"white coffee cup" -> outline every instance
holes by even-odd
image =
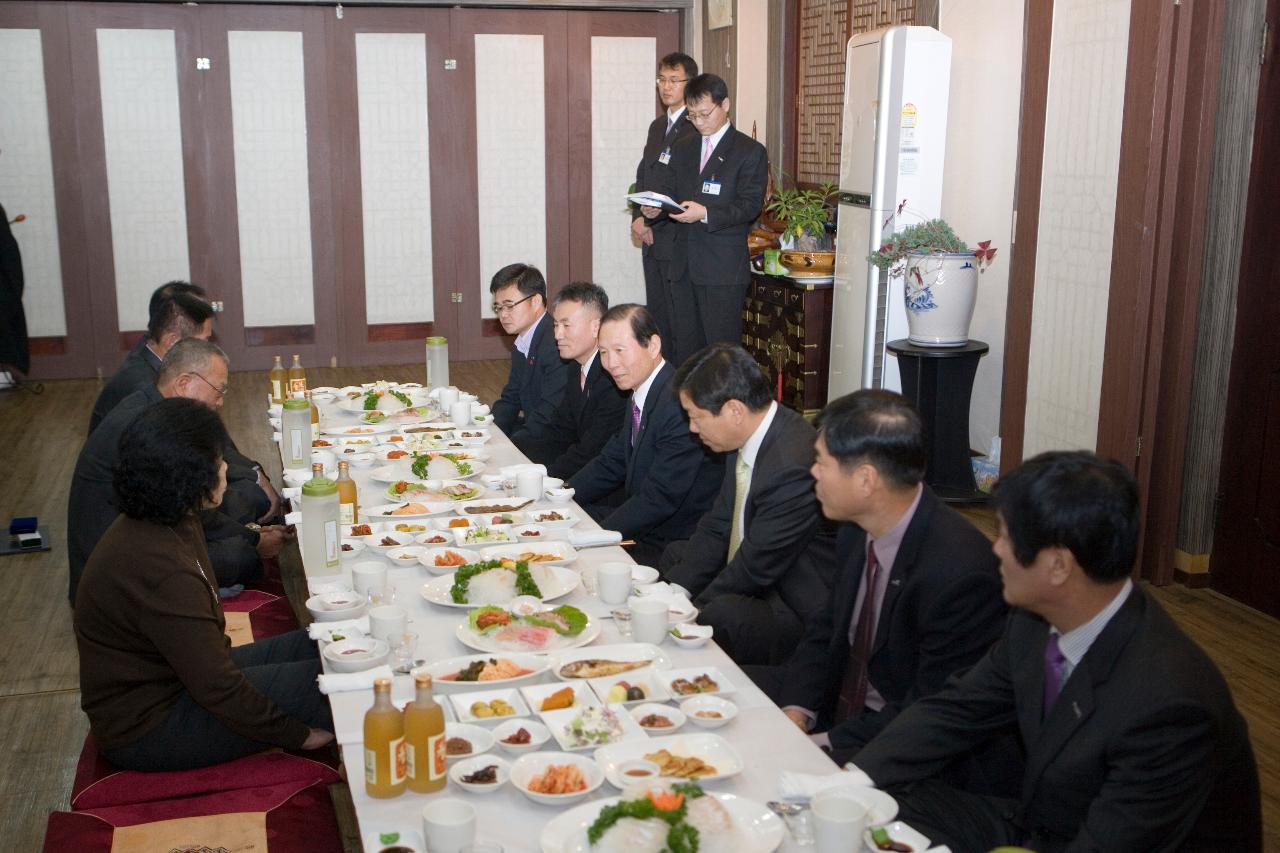
[[[610,604],[624,604],[631,592],[632,570],[632,564],[617,562],[608,562],[600,565],[596,571],[596,585],[598,594],[602,602]]]
[[[471,804],[459,799],[447,798],[434,801],[425,806],[422,811],[424,835],[428,850],[432,853],[458,853],[464,845],[468,845],[474,840],[476,825],[475,809]]]
[[[518,472],[516,479],[517,489],[517,496],[536,501],[542,497],[544,475],[540,471],[532,470]]]
[[[669,608],[667,602],[654,599],[641,599],[634,602],[631,606],[633,631],[636,641],[660,645],[666,637],[668,629]]]
[[[352,587],[361,597],[367,597],[371,591],[383,588],[386,584],[387,574],[387,565],[383,562],[362,561],[356,563],[351,567]]]
[[[846,789],[831,789],[817,793],[811,801],[817,853],[853,853],[862,849],[863,835],[867,821],[867,806],[853,791]]]
[[[470,425],[471,419],[471,403],[466,401],[458,401],[451,404],[448,410],[449,414],[449,420],[453,423],[455,427],[464,428]]]
[[[451,406],[459,400],[459,392],[457,388],[450,387],[440,388],[438,396],[438,402],[443,412],[448,412]]]
[[[370,633],[374,638],[384,640],[391,644],[391,638],[403,636],[407,631],[408,613],[404,608],[397,605],[380,605],[369,609],[368,614],[370,625]]]

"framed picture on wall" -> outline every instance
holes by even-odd
[[[707,0],[708,29],[713,30],[733,26],[733,0]]]

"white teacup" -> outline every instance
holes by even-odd
[[[636,641],[658,645],[663,642],[667,635],[668,629],[669,608],[667,602],[654,599],[639,599],[631,605],[633,633]]]
[[[449,419],[456,427],[463,428],[469,426],[471,419],[471,403],[464,401],[456,401],[448,409],[449,415]]]
[[[544,478],[544,474],[537,470],[523,470],[518,473],[516,479],[518,496],[526,499],[537,500],[542,497]]]
[[[459,400],[459,392],[457,388],[451,387],[444,387],[439,390],[438,397],[438,402],[442,412],[446,413],[450,411],[450,407]]]
[[[434,801],[425,806],[422,811],[424,834],[428,850],[432,853],[458,853],[463,846],[471,844],[474,839],[476,826],[476,816],[474,806],[460,799],[447,798]]]
[[[630,594],[633,568],[630,564],[618,562],[609,562],[600,565],[596,572],[596,587],[601,601],[608,604],[624,604]]]
[[[393,638],[400,637],[407,633],[408,619],[408,613],[404,608],[397,605],[380,605],[367,610],[370,623],[370,633],[374,638],[383,640],[391,644]]]
[[[353,589],[363,597],[367,597],[371,591],[381,589],[386,585],[387,573],[387,567],[385,562],[361,561],[351,566],[352,583]]]
[[[817,853],[853,853],[861,849],[863,834],[867,821],[867,806],[854,792],[846,789],[830,789],[819,793],[811,799]]]

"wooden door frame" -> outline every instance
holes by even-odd
[[[1190,390],[1187,380],[1194,353],[1204,226],[1212,152],[1225,0],[1183,0],[1179,6],[1158,0],[1133,0],[1130,17],[1118,178],[1096,450],[1129,466],[1136,473],[1142,498],[1143,537],[1138,566],[1141,576],[1162,585],[1172,579]],[[1023,122],[1016,195],[1018,213],[1009,290],[1002,417],[1003,469],[1007,471],[1022,461],[1044,126],[1044,101],[1047,91],[1052,19],[1037,3],[1036,15],[1028,8],[1024,57]]]

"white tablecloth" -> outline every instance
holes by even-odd
[[[361,736],[363,716],[373,700],[369,691],[331,695],[334,721],[349,776],[352,797],[362,834],[406,828],[421,831],[421,808],[431,797],[448,796],[463,798],[476,807],[478,818],[477,840],[499,842],[507,853],[538,850],[542,827],[564,809],[535,804],[508,784],[497,792],[479,796],[450,785],[443,794],[424,795],[411,792],[390,800],[374,800],[365,793]],[[833,773],[837,768],[752,682],[713,642],[698,650],[683,649],[668,641],[661,646],[675,667],[715,666],[730,678],[738,692],[729,696],[741,710],[733,722],[713,731],[731,742],[744,760],[745,770],[733,778],[707,784],[708,790],[739,795],[762,803],[779,798],[778,776],[784,770],[812,773]],[[420,636],[418,656],[429,661],[475,653],[455,639],[454,630],[465,618],[465,609],[440,607],[426,602],[419,593],[422,584],[434,577],[421,567],[398,567],[379,555],[364,552],[358,560],[384,560],[397,590],[396,603],[407,607],[413,620],[409,628]],[[498,429],[490,427],[487,469],[527,460]],[[610,561],[631,561],[624,548],[613,546],[581,550],[571,567],[578,570]],[[351,468],[363,505],[379,505],[385,486],[369,479],[370,468]],[[397,676],[392,698],[402,704],[413,696],[410,677]],[[580,587],[568,597],[554,602],[583,607],[596,601]],[[602,633],[595,645],[622,642],[611,619],[604,619]],[[354,417],[333,407],[324,407],[325,423],[355,423]],[[606,782],[591,798],[600,799],[619,793]],[[578,507],[570,507],[584,518],[579,527],[599,529]],[[703,732],[689,722],[681,733]],[[786,838],[781,850],[798,849]],[[495,753],[509,760],[514,758],[495,747]],[[556,749],[554,739],[543,749]],[[543,681],[556,680],[548,673]]]

